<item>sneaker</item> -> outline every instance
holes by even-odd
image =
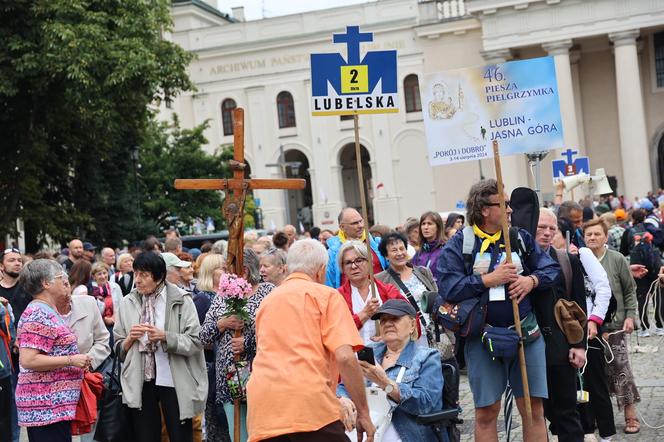
[[[584,437],[584,442],[597,442],[596,436],[595,435],[591,433],[592,434],[585,434]]]
[[[656,328],[655,333],[658,336],[664,336],[664,328]]]
[[[651,336],[649,330],[639,330],[637,334],[638,337],[649,337]]]

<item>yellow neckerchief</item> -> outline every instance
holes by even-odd
[[[495,244],[500,240],[502,232],[501,230],[492,235],[490,235],[482,231],[477,225],[473,225],[473,231],[476,236],[483,240],[480,248],[479,253],[482,254],[488,249],[490,245]]]
[[[340,229],[337,236],[340,240],[342,244],[346,242],[348,240],[344,232]],[[364,242],[366,238],[366,230],[363,230],[361,238],[360,237],[359,241]]]

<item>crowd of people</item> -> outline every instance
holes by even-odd
[[[61,250],[27,255],[12,246],[3,251],[0,262],[0,442],[19,441],[20,427],[25,427],[30,441],[70,441],[87,380],[86,373],[99,372],[107,375],[118,364],[128,434],[136,441],[229,441],[238,427],[242,441],[345,441],[349,439],[391,441],[457,441],[453,420],[441,425],[421,417],[441,411],[446,403],[444,364],[452,362],[467,371],[473,402],[452,405],[475,408],[474,440],[495,441],[503,395],[513,394],[519,412],[525,417],[526,407],[517,350],[523,346],[533,418],[522,420],[525,441],[547,441],[547,428],[559,442],[593,440],[609,441],[617,432],[611,395],[624,416],[623,432],[633,434],[641,431],[636,409],[640,399],[629,362],[628,334],[664,336],[663,305],[659,300],[664,234],[659,208],[664,206],[664,191],[633,202],[613,197],[564,202],[561,186],[550,208],[541,208],[536,229],[511,227],[512,262],[506,262],[499,188],[495,180],[481,180],[470,189],[464,213],[451,213],[444,220],[438,212],[427,212],[398,226],[366,225],[358,210],[348,207],[339,212],[337,232],[315,228],[299,234],[293,225],[263,237],[247,231],[244,240],[242,283],[247,287],[241,315],[228,295],[227,242],[221,241],[186,250],[176,230],[168,230],[163,242],[152,236],[133,249],[100,248],[75,237]],[[81,440],[107,440],[92,424]],[[517,301],[523,339],[516,332],[512,300]],[[650,302],[656,307],[653,325],[648,318]],[[460,310],[472,319],[459,321]],[[508,216],[513,211],[505,194]]]

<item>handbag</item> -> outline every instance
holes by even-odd
[[[121,365],[117,353],[113,358],[112,368],[101,399],[98,406],[99,414],[94,439],[100,442],[132,442],[134,439],[131,430],[131,419],[129,413],[129,408],[123,403],[122,390],[120,379],[120,369]]]
[[[224,379],[231,397],[233,401],[237,400],[245,402],[247,397],[246,387],[250,376],[251,368],[248,361],[235,361],[224,368]]]
[[[372,383],[370,386],[366,387],[366,396],[371,419],[376,429],[374,436],[374,442],[381,442],[387,430],[391,423],[393,412],[397,406],[390,402],[385,392],[376,385]],[[405,373],[406,367],[402,366],[395,381],[397,384],[401,382]],[[346,434],[352,442],[357,442],[357,432],[354,430],[346,433]]]

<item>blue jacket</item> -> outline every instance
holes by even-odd
[[[406,368],[402,381],[398,384],[401,400],[398,404],[390,401],[395,408],[392,417],[392,421],[398,434],[403,442],[411,442],[434,441],[438,440],[432,427],[416,423],[415,417],[422,414],[426,414],[441,410],[443,406],[442,400],[443,382],[440,355],[436,350],[416,345],[412,340],[404,349],[395,365],[387,370],[386,373],[390,379],[395,381],[402,366]],[[370,344],[373,349],[376,363],[381,365],[387,346],[383,343]],[[350,397],[343,384],[339,384],[337,391],[337,396]],[[445,441],[448,436],[444,434]]]
[[[341,284],[341,270],[338,266],[337,259],[338,252],[342,245],[342,243],[338,236],[335,236],[328,239],[326,243],[328,247],[328,256],[329,258],[327,268],[325,284],[333,288],[339,288]],[[378,248],[379,242],[370,235],[369,237],[371,248],[377,256],[384,271],[387,264],[386,259],[379,253]]]
[[[480,297],[489,290],[483,283],[480,275],[468,273],[466,267],[463,254],[463,234],[456,234],[448,241],[438,262],[438,269],[441,276],[439,283],[439,302],[450,302],[455,303],[475,297]],[[560,272],[560,268],[556,261],[547,253],[542,251],[532,237],[527,231],[520,229],[519,234],[523,240],[527,254],[522,263],[524,270],[523,275],[535,275],[539,281],[538,289],[544,289],[553,287]],[[506,299],[502,301],[493,301],[488,303],[487,322],[494,326],[506,327],[514,325],[514,320],[511,301],[506,288]],[[532,291],[519,304],[520,317],[523,318],[532,311],[532,306],[529,296],[537,296],[537,291]],[[493,253],[498,256],[499,245],[502,244],[502,238],[499,243],[490,246],[486,253]],[[474,258],[479,251],[481,239],[475,236],[475,243],[472,254]],[[489,271],[493,271],[497,260],[493,258]],[[517,251],[517,244],[512,244],[513,251]]]

